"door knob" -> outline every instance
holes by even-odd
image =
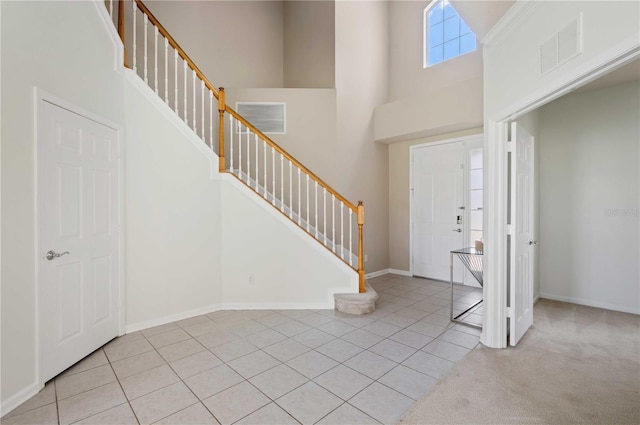
[[[538,243],[538,241],[530,240],[529,243],[529,245],[534,245]]]
[[[453,232],[458,232],[458,233],[462,232],[462,229],[460,228],[456,229],[452,229]]]
[[[60,257],[64,255],[70,254],[69,251],[66,251],[61,253],[57,253],[52,250],[51,250],[46,253],[45,258],[50,261],[56,258]]]

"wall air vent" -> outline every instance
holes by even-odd
[[[259,130],[266,134],[286,134],[286,104],[283,102],[236,102],[236,111]],[[240,123],[235,132],[240,133],[247,130],[241,129]]]
[[[582,14],[570,23],[550,38],[540,45],[539,51],[540,61],[540,72],[542,76],[573,58],[582,52],[582,32],[581,28],[582,18]]]

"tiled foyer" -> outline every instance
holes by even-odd
[[[449,284],[389,274],[368,281],[379,293],[376,312],[365,316],[350,316],[331,310],[221,311],[125,335],[112,341],[49,382],[41,392],[1,419],[2,424],[234,424],[392,424],[478,343],[479,331],[475,328],[449,322]],[[455,287],[454,310],[460,311],[482,297],[480,289]],[[478,321],[482,318],[476,310],[466,320]]]

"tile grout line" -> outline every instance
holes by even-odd
[[[305,376],[306,382],[277,397],[279,399],[294,391],[307,383],[312,382],[325,390],[343,402],[340,405],[323,416],[320,420],[327,416],[345,404],[348,404],[355,409],[361,412],[369,417],[369,415],[349,403],[349,401],[368,388],[376,382],[388,389],[407,397],[415,403],[415,400],[403,392],[390,387],[379,381],[383,377],[401,365],[422,375],[438,380],[442,379],[442,377],[434,377],[402,363],[419,352],[431,355],[450,362],[455,365],[462,359],[454,361],[444,357],[424,351],[422,350],[434,341],[438,341],[454,345],[469,350],[463,357],[464,358],[472,349],[456,343],[438,339],[450,330],[476,338],[478,336],[462,332],[449,324],[442,326],[436,323],[424,322],[438,328],[444,328],[435,338],[419,332],[416,333],[426,338],[431,338],[431,340],[419,348],[415,348],[390,338],[405,330],[416,332],[408,328],[432,315],[436,315],[440,317],[445,317],[436,312],[448,307],[429,303],[429,299],[433,297],[445,299],[445,298],[435,296],[444,292],[448,292],[448,287],[406,305],[395,303],[392,300],[388,301],[390,305],[397,304],[398,309],[391,311],[388,309],[379,311],[384,312],[365,323],[354,323],[347,320],[350,317],[342,317],[331,314],[324,314],[324,311],[315,311],[309,310],[311,313],[296,317],[292,317],[275,310],[267,310],[270,312],[260,316],[250,316],[246,318],[231,317],[235,312],[242,313],[241,310],[233,310],[217,319],[231,318],[224,321],[228,324],[221,323],[207,315],[202,315],[205,319],[199,322],[183,326],[175,322],[170,322],[175,326],[161,332],[148,336],[143,333],[145,331],[140,331],[141,336],[152,348],[152,350],[119,359],[118,361],[124,360],[153,351],[163,360],[164,364],[168,366],[176,375],[181,383],[186,386],[198,402],[170,414],[167,417],[187,409],[192,406],[199,403],[204,404],[200,399],[186,383],[184,379],[180,376],[166,359],[160,354],[159,350],[164,347],[184,343],[193,339],[205,351],[207,351],[217,359],[222,361],[222,364],[199,372],[194,376],[211,370],[221,365],[225,365],[238,374],[238,371],[231,366],[225,361],[219,358],[212,350],[220,346],[239,340],[246,342],[256,349],[256,351],[239,356],[228,361],[231,362],[257,352],[261,352],[266,355],[277,360],[278,364],[248,378],[241,375],[243,382],[247,382],[258,391],[266,396],[267,400],[274,403],[282,408],[286,413],[295,418],[293,415],[277,403],[277,401],[266,395],[249,380],[280,366],[284,365],[291,368],[287,363],[295,359],[311,352],[315,352],[328,358],[335,362],[336,360],[317,350],[328,344],[338,340],[356,346],[360,351],[356,354],[352,355],[326,370],[314,378],[309,378]],[[344,363],[365,352],[378,356],[388,361],[394,362],[394,366],[377,379],[375,379],[347,400],[346,401],[315,381],[315,379],[342,365],[359,374],[362,374]],[[241,334],[233,330],[229,331],[236,339],[227,343],[218,345],[208,348],[187,330],[186,327],[207,323],[209,322],[223,328],[228,327],[242,329],[241,323],[258,324],[266,328],[246,334]],[[283,361],[264,350],[277,344],[286,341],[292,341],[304,346],[309,350],[290,359]],[[386,341],[395,343],[414,351],[410,356],[399,362],[388,357],[371,351],[371,348]],[[368,347],[364,348],[343,338],[343,337],[359,330],[368,332],[383,339]],[[188,335],[187,339],[169,344],[162,347],[157,347],[148,340],[151,337],[178,330],[180,330]],[[313,347],[309,346],[294,339],[298,336],[313,330],[325,333],[331,337],[331,339]],[[260,347],[256,346],[247,339],[251,336],[268,330],[273,331],[284,338],[280,340]],[[419,319],[409,316],[403,315],[400,311],[410,308],[419,308],[414,306],[419,303],[424,303],[439,307],[439,309],[431,312]],[[290,336],[284,334],[274,328],[289,323],[300,324],[311,328]],[[387,325],[397,327],[396,331],[386,336],[373,332],[364,328],[377,322]],[[337,322],[354,327],[348,332],[337,335],[320,328],[333,322]],[[120,381],[120,377],[116,374],[111,360],[102,347],[99,349],[102,350],[119,385],[137,421],[139,421],[129,399],[126,395]],[[326,322],[316,325],[311,325],[300,320],[300,319],[313,315],[314,313],[330,319]],[[282,316],[288,319],[284,322],[276,323],[272,325],[263,323],[259,319],[265,317],[270,316],[275,314]],[[385,318],[395,314],[401,316],[413,321],[405,326],[399,325],[390,321],[385,321]],[[56,383],[54,377],[53,381],[58,423],[61,423],[60,417]],[[460,298],[468,295],[474,291],[472,289],[462,293],[455,294],[454,302]],[[396,289],[396,285],[405,285],[409,282],[396,282],[384,289]],[[380,290],[380,292],[396,298],[401,298],[412,301],[414,300],[390,293]],[[173,383],[137,397],[138,398],[145,396],[159,390],[176,383]],[[100,365],[69,375],[71,376],[94,369],[104,365]],[[263,408],[264,406],[261,407],[239,419],[240,420],[250,415]],[[195,354],[189,354],[173,360],[174,362]],[[402,293],[410,292],[417,288],[411,286]],[[205,407],[217,421],[216,416],[205,405]],[[142,371],[130,376],[135,376],[146,371]],[[96,387],[97,389],[111,383],[112,382]],[[103,410],[88,417],[91,417],[103,412]],[[215,332],[215,331],[203,333],[203,335]],[[228,388],[215,394],[215,395],[227,390]],[[477,342],[474,348],[478,346],[479,342]],[[384,282],[390,282],[389,278]],[[370,379],[368,375],[363,375]]]
[[[180,380],[180,381],[189,391],[195,398],[197,402],[191,405],[177,411],[173,412],[166,416],[157,420],[154,423],[173,415],[192,406],[196,404],[202,404],[205,408],[219,424],[223,424],[209,409],[203,402],[193,391],[180,375],[176,371],[171,365],[170,363],[165,360],[159,352],[157,347],[147,340],[153,348],[160,357],[165,361],[167,365],[176,375]],[[174,383],[166,386],[155,390],[138,398],[140,398],[157,391],[161,389],[168,388],[166,387],[176,384]],[[214,357],[221,361],[215,354],[211,353]],[[204,371],[200,372],[201,373],[205,372],[214,368],[211,368]],[[189,334],[190,338],[195,340],[195,338]],[[147,338],[143,333],[143,337]],[[188,355],[183,358],[189,357]],[[206,348],[205,346],[205,350],[208,351]],[[182,342],[187,341],[183,340]],[[200,342],[196,340],[198,343]],[[171,322],[174,323],[176,322]],[[192,375],[195,376],[197,375]]]
[[[111,368],[112,371],[125,398],[126,402],[131,410],[131,411],[139,425],[140,421],[126,393],[123,388],[119,378],[115,371],[111,362],[106,355],[106,352],[105,355],[107,357],[108,363]]]

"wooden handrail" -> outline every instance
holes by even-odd
[[[300,162],[254,126],[234,110],[228,105],[226,105],[226,110],[235,118],[257,135],[300,169],[338,199],[354,212],[357,213],[357,207],[341,195],[334,189],[326,183]]]
[[[148,16],[148,18],[152,24],[156,26],[161,34],[167,39],[169,43],[187,63],[189,66],[204,83],[207,88],[212,92],[216,99],[218,99],[218,90],[214,87],[200,70],[179,45],[168,32],[160,23],[145,5],[139,0],[133,0],[141,11]]]

